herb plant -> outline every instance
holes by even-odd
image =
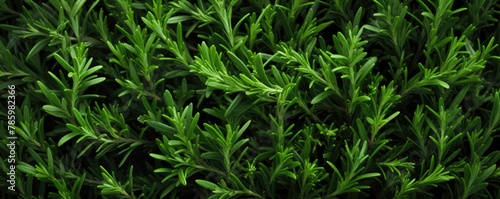
[[[500,198],[500,152],[495,143],[500,140],[500,39],[500,0],[470,0],[462,2],[451,0],[292,0],[288,1],[254,0],[169,0],[70,0],[14,1],[0,0],[0,94],[3,99],[15,99],[15,107],[2,100],[0,138],[5,144],[0,145],[0,184],[3,198],[268,198]],[[13,152],[10,129],[15,129],[15,163],[8,157]],[[11,170],[15,171],[15,186],[8,182]]]

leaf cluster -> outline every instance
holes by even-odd
[[[16,192],[6,192],[10,198],[377,198],[500,198],[500,152],[494,143],[500,138],[500,74],[499,70],[500,0],[468,0],[465,4],[452,0],[375,0],[365,1],[343,0],[298,0],[282,1],[260,0],[212,0],[206,1],[166,0],[84,0],[0,1],[0,96],[6,99],[13,84],[16,88],[15,111],[9,111],[4,103],[0,108],[1,124],[0,166],[4,171],[0,176],[0,187],[8,191],[9,155],[7,117],[15,112],[16,154]]]

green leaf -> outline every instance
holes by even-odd
[[[435,79],[437,80],[435,80],[437,84],[446,89],[449,89],[449,85],[445,82],[440,80]]]
[[[154,158],[160,160],[168,161],[166,160],[169,160],[165,157],[167,156],[156,154],[150,153],[149,155]]]
[[[434,15],[432,13],[426,12],[422,12],[422,14],[421,12],[422,16],[428,17],[429,19],[434,20]]]
[[[42,92],[47,99],[48,99],[51,104],[57,107],[61,107],[61,103],[58,97],[45,86],[42,82],[38,81],[37,82]]]
[[[323,92],[318,95],[311,100],[311,104],[316,104],[320,102],[331,95],[335,93],[331,91],[326,91],[324,92]]]
[[[44,39],[39,41],[35,44],[36,45],[32,47],[25,60],[30,60],[33,56],[38,55],[41,50],[43,49],[49,44],[50,40],[51,39]]]
[[[75,108],[73,108],[72,111],[75,118],[76,118],[80,125],[84,127],[89,126],[87,122],[87,120],[85,120],[80,112],[81,111],[79,111]]]
[[[278,85],[282,87],[286,86],[286,85],[281,75],[280,74],[278,69],[273,65],[271,66],[271,70],[275,80],[277,81]]]
[[[229,57],[233,63],[241,72],[248,77],[250,77],[252,76],[248,68],[235,54],[230,51],[227,51],[227,53]]]
[[[177,132],[178,131],[174,128],[168,125],[164,124],[160,122],[154,121],[148,121],[147,124],[152,127],[156,130],[161,133],[169,134],[173,134]]]
[[[168,18],[167,24],[176,24],[186,21],[193,19],[191,16],[184,15],[180,15],[178,16],[173,16]]]
[[[66,118],[70,117],[69,113],[66,111],[62,109],[52,105],[44,105],[43,108],[48,114],[58,117],[62,118]]]
[[[251,191],[243,185],[243,184],[234,174],[230,173],[229,176],[232,181],[237,185],[239,189],[243,190],[243,191],[248,193]]]
[[[77,13],[79,13],[82,7],[86,1],[87,0],[77,0],[73,5],[69,14],[71,18],[72,17],[73,17],[77,15]]]
[[[254,59],[255,69],[259,78],[265,85],[270,86],[271,84],[268,79],[266,73],[265,75],[264,64],[262,62],[262,57],[260,53],[258,53],[255,57]]]
[[[98,84],[106,80],[106,78],[104,77],[98,77],[100,78],[96,78],[85,82],[81,87],[86,88],[91,86],[94,85]]]
[[[213,183],[205,180],[196,179],[198,180],[195,180],[196,183],[203,187],[208,189],[212,191],[214,191],[219,188],[220,190],[220,187]]]
[[[336,54],[332,54],[331,53],[330,58],[335,59],[348,60],[348,58],[342,55]]]
[[[375,126],[376,125],[374,120],[372,118],[368,117],[366,119],[370,125],[371,124],[373,126]]]
[[[290,171],[283,171],[279,173],[286,176],[287,176],[295,180],[297,179],[297,176],[293,173]]]
[[[213,160],[217,160],[221,158],[223,158],[219,152],[206,152],[202,154],[201,153],[201,157],[208,160],[212,159]]]
[[[61,146],[62,145],[73,138],[74,137],[80,134],[77,132],[73,132],[68,134],[67,134],[60,139],[58,143],[58,146]]]
[[[392,120],[399,115],[400,112],[398,111],[392,114],[388,117],[386,119],[387,121],[391,121]]]
[[[72,66],[69,65],[62,57],[57,54],[53,54],[54,57],[61,66],[63,66],[63,68],[69,72],[75,72]]]
[[[179,169],[178,172],[179,181],[185,186],[187,185],[186,177],[185,173],[183,169]]]
[[[355,77],[355,82],[358,82],[358,80],[362,79],[371,71],[374,66],[377,59],[376,57],[371,57],[373,58],[370,58],[356,74]]]
[[[31,165],[24,162],[22,162],[20,161],[16,167],[18,169],[22,172],[25,173],[33,175],[35,175],[37,172],[34,166]]]

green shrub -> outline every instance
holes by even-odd
[[[497,46],[500,36],[500,0],[469,0],[465,4],[451,0],[365,0],[294,0],[286,1],[252,0],[145,1],[119,0],[88,1],[82,0],[14,1],[0,0],[0,94],[2,98],[0,136],[4,143],[0,148],[2,198],[350,198],[500,198],[500,152],[493,142],[499,142],[500,118],[500,50]],[[11,176],[15,176],[15,187],[10,182]]]

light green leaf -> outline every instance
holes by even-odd
[[[70,117],[69,113],[60,108],[57,107],[52,105],[44,105],[43,108],[46,112],[54,116],[62,118],[66,118]]]
[[[212,191],[214,191],[218,188],[220,188],[220,187],[213,183],[205,180],[196,179],[198,180],[195,180],[196,183],[203,187],[208,189]]]
[[[76,136],[80,134],[81,133],[76,132],[72,132],[72,133],[67,134],[60,139],[58,143],[58,146],[64,145],[63,144],[71,139]]]
[[[445,82],[440,80],[435,79],[437,80],[435,80],[437,84],[446,89],[449,89],[449,85]]]
[[[398,111],[394,113],[385,119],[388,121],[391,121],[393,119],[397,116],[398,116],[400,112]]]
[[[68,64],[61,56],[57,54],[53,54],[54,57],[61,66],[69,72],[74,72],[74,71],[73,67]]]
[[[32,58],[33,56],[37,54],[49,44],[50,40],[51,39],[44,39],[40,41],[39,41],[32,47],[25,60],[28,60]]]
[[[161,133],[172,134],[176,133],[177,131],[176,129],[170,126],[160,122],[154,121],[148,121],[147,124],[152,127],[156,130]]]
[[[98,77],[100,78],[96,78],[85,82],[81,87],[86,88],[96,84],[98,84],[104,81],[105,80],[107,79],[104,77]]]
[[[325,91],[327,92],[323,92],[318,95],[311,100],[311,104],[316,104],[320,102],[331,95],[335,93],[331,91]]]

